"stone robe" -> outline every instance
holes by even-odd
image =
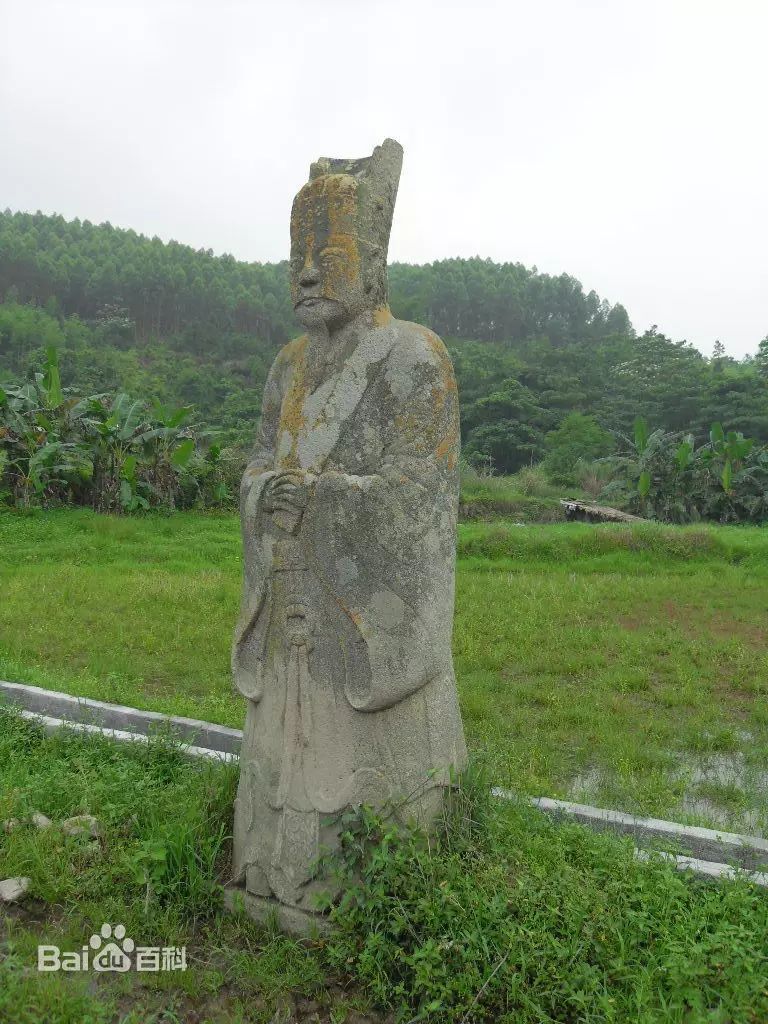
[[[279,353],[266,384],[259,437],[240,489],[245,567],[242,610],[233,645],[234,683],[248,701],[234,829],[234,875],[251,892],[307,908],[321,884],[313,880],[320,849],[335,846],[338,814],[349,805],[398,803],[400,817],[428,821],[439,808],[442,789],[466,758],[451,658],[459,436],[457,391],[450,360],[439,338],[420,326],[387,319],[324,360],[306,337],[291,342]],[[308,503],[302,516],[269,509],[264,496],[270,478],[284,469],[308,474]]]

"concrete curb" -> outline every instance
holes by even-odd
[[[687,825],[653,818],[643,818],[617,811],[543,797],[530,799],[532,805],[553,817],[573,821],[597,831],[608,831],[633,837],[640,859],[647,859],[654,855],[645,848],[652,844],[670,845],[682,853],[660,852],[661,857],[672,859],[680,870],[690,870],[701,876],[718,879],[748,876],[755,884],[768,887],[768,872],[758,870],[768,867],[768,839]],[[146,742],[160,729],[170,729],[185,746],[185,752],[191,756],[214,759],[229,763],[239,760],[242,731],[203,721],[168,715],[77,697],[24,684],[0,681],[0,699],[19,707],[24,717],[39,719],[49,733],[65,727],[105,736],[119,742]],[[504,800],[518,800],[518,795],[505,789],[493,788],[493,795]]]
[[[732,865],[704,860],[660,851],[655,854],[646,850],[638,849],[635,853],[636,859],[643,861],[650,861],[656,856],[674,863],[675,867],[679,870],[689,870],[698,875],[716,880],[745,878],[752,883],[764,887],[768,887],[768,873],[762,872],[749,872],[745,875],[744,871]]]
[[[23,717],[40,722],[48,733],[53,733],[63,728],[67,728],[74,731],[100,735],[111,740],[119,742],[131,742],[148,743],[152,738],[150,734],[108,728],[87,723],[55,718],[22,708],[20,712]],[[206,758],[228,763],[239,760],[239,754],[231,753],[185,743],[183,749],[184,753],[194,757]]]
[[[660,819],[639,817],[618,811],[547,798],[537,798],[532,801],[535,806],[549,814],[577,821],[597,831],[609,831],[632,836],[637,845],[643,846],[655,841],[675,846],[694,858],[708,861],[733,863],[751,872],[768,866],[768,840],[758,837],[681,824]],[[514,794],[501,790],[494,790],[494,794],[511,798]]]
[[[0,680],[0,701],[5,700],[33,713],[50,718],[91,725],[107,729],[149,735],[156,730],[169,728],[184,742],[208,749],[233,754],[239,753],[242,731],[199,720],[162,714],[70,695],[25,684],[13,683]]]

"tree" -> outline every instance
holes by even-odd
[[[16,380],[53,345],[59,350],[62,383],[88,394],[123,392],[177,406],[194,402],[200,426],[218,430],[217,443],[250,443],[266,373],[279,347],[298,332],[289,297],[287,263],[249,263],[121,229],[62,217],[8,212],[0,213],[0,299],[0,380]],[[692,432],[697,445],[705,444],[712,421],[722,421],[759,443],[768,441],[768,338],[752,360],[735,361],[719,348],[711,360],[684,342],[674,342],[655,327],[637,337],[622,304],[612,304],[568,274],[548,275],[514,262],[499,263],[477,258],[442,260],[420,266],[394,264],[389,269],[392,313],[430,326],[445,338],[456,367],[466,451],[482,459],[492,453],[500,470],[545,455],[544,437],[576,410],[615,434],[630,434],[635,418],[642,417],[663,431]]]
[[[546,456],[543,461],[543,467],[550,479],[559,484],[571,485],[576,483],[575,471],[580,463],[593,461],[608,455],[614,448],[614,437],[602,428],[594,417],[577,412],[572,412],[566,416],[557,429],[546,434],[545,441]]]
[[[493,468],[501,473],[514,473],[522,466],[538,459],[542,452],[543,428],[550,418],[545,410],[538,406],[531,391],[514,378],[504,380],[500,389],[487,397],[474,402],[466,411],[462,429],[466,431],[465,456],[469,461],[478,463],[491,459]]]
[[[755,363],[759,374],[762,379],[768,381],[768,334],[759,343],[757,354],[755,358]]]

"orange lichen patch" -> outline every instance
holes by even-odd
[[[440,377],[440,384],[432,387],[430,397],[435,419],[446,427],[448,431],[436,447],[435,453],[439,461],[445,459],[450,470],[454,469],[458,458],[459,430],[458,405],[455,398],[457,388],[452,365],[443,344],[438,337],[428,330],[425,335],[432,351],[439,356],[438,370]]]
[[[292,249],[303,254],[304,268],[315,265],[321,272],[321,292],[325,298],[342,299],[345,291],[361,275],[361,264],[358,240],[360,209],[358,192],[359,184],[353,176],[342,174],[329,174],[316,178],[301,189],[294,202],[291,218],[291,231]],[[295,302],[297,283],[294,277],[292,284]]]
[[[334,595],[337,604],[346,616],[358,627],[363,619],[360,612],[354,609],[348,608],[338,595]]]
[[[445,388],[433,387],[431,390],[431,403],[435,412],[437,413],[441,410],[445,403],[447,395]]]
[[[388,305],[380,305],[373,310],[373,322],[374,326],[385,326],[391,322],[392,318],[391,310]]]
[[[360,254],[357,239],[359,214],[358,191],[358,184],[356,180],[346,175],[328,175],[318,180],[324,184],[327,203],[328,231],[327,245],[329,249],[339,249],[344,258],[331,259],[328,269],[327,281],[330,289],[343,291],[345,287],[355,281],[360,275]]]
[[[447,434],[437,447],[435,453],[438,461],[445,461],[449,470],[455,469],[458,459],[458,445],[459,443],[458,432],[454,432]]]
[[[395,428],[402,433],[413,432],[419,429],[420,424],[417,418],[411,413],[403,413],[395,416],[394,421]]]
[[[419,329],[424,337],[432,353],[437,357],[439,370],[441,378],[441,383],[446,391],[457,391],[457,385],[451,361],[447,351],[443,342],[435,333],[428,329],[419,325]]]
[[[428,345],[433,352],[441,358],[444,358],[446,354],[446,349],[441,339],[431,330],[421,325],[416,325],[426,340]]]
[[[309,337],[306,333],[286,343],[286,344],[280,351],[277,358],[281,364],[280,369],[282,374],[288,366],[292,366],[295,359],[300,357],[302,353],[308,344]]]
[[[439,460],[447,459],[450,466],[450,457],[453,456],[455,462],[457,443],[457,439],[453,436],[446,436],[436,449],[436,455]]]
[[[329,234],[335,232],[353,235],[357,233],[357,182],[353,177],[346,175],[325,175],[314,180],[303,187],[295,198],[291,215],[291,240],[294,245],[306,241],[308,234],[319,227],[318,236],[324,245]]]
[[[316,194],[321,193],[340,200],[347,200],[351,203],[350,210],[355,209],[358,196],[359,182],[353,175],[342,173],[328,173],[317,178],[306,187],[310,189],[316,185]]]
[[[394,421],[395,430],[400,434],[408,438],[409,442],[413,443],[414,448],[426,451],[430,448],[430,441],[428,436],[426,436],[425,425],[421,419],[410,413],[395,416]],[[428,431],[430,425],[426,425]]]
[[[304,336],[302,344],[295,349],[293,364],[293,374],[290,386],[283,400],[280,415],[280,431],[286,431],[291,435],[292,443],[290,453],[281,459],[281,464],[288,468],[298,468],[298,460],[296,451],[299,433],[306,424],[306,417],[304,413],[304,406],[309,390],[306,380],[306,336]]]
[[[314,260],[315,240],[315,236],[313,231],[309,230],[304,240],[305,254],[304,262],[302,268],[302,272],[304,272],[311,268]]]
[[[359,278],[361,271],[361,263],[357,240],[354,236],[335,234],[329,237],[329,244],[328,248],[321,258],[327,260],[327,264],[323,290],[327,297],[343,300],[347,289]]]

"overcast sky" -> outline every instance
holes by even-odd
[[[389,259],[413,262],[473,255],[526,263],[549,273],[568,272],[612,302],[624,302],[638,331],[651,325],[708,353],[717,337],[734,356],[753,352],[768,329],[768,0],[462,0],[268,0],[134,0],[120,4],[111,0],[0,0],[0,208],[49,211],[127,227],[254,261],[287,257],[289,204],[316,156],[363,156],[388,135],[404,144],[405,157]]]

